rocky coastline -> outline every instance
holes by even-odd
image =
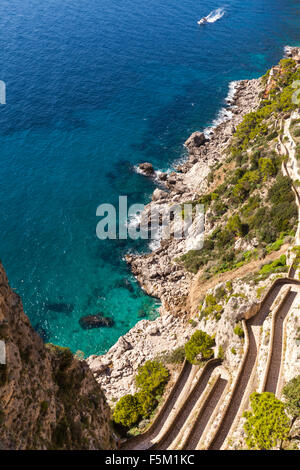
[[[261,81],[256,79],[235,82],[235,93],[227,110],[231,114],[231,118],[220,124],[213,130],[208,139],[203,132],[194,132],[185,143],[188,153],[188,158],[183,164],[177,167],[177,171],[169,174],[162,174],[159,178],[163,189],[156,189],[153,194],[152,200],[146,208],[144,216],[147,217],[153,206],[168,207],[175,203],[182,203],[194,200],[207,190],[207,177],[212,166],[225,159],[224,150],[228,144],[237,126],[241,121],[244,115],[257,108],[259,101],[259,95],[262,90]],[[174,260],[185,253],[187,241],[178,240],[171,238],[167,240],[163,240],[158,248],[148,255],[141,256],[127,255],[126,259],[138,281],[147,294],[159,298],[162,303],[161,314],[168,312],[174,314],[180,313],[180,315],[190,312],[186,302],[193,275],[182,269]],[[195,234],[191,232],[190,237],[192,240]]]
[[[195,233],[191,230],[187,240],[172,239],[157,241],[159,246],[148,255],[127,255],[126,260],[145,293],[161,300],[160,317],[153,321],[142,320],[125,335],[103,356],[90,356],[86,361],[105,393],[108,401],[112,404],[123,395],[135,392],[134,377],[138,367],[148,359],[152,359],[164,352],[173,350],[183,345],[194,331],[192,323],[188,320],[194,315],[190,292],[195,276],[182,268],[175,260],[186,252],[187,242],[192,244]],[[244,115],[258,108],[263,87],[260,79],[237,81],[232,85],[227,100],[226,119],[215,127],[205,132],[194,132],[185,143],[188,154],[186,161],[177,167],[175,172],[157,174],[158,187],[153,193],[152,200],[146,207],[143,217],[148,220],[152,207],[157,206],[161,210],[175,203],[180,204],[194,200],[207,190],[207,179],[212,167],[226,158],[225,149],[234,133],[237,125],[242,121]],[[151,164],[141,163],[139,170],[141,177],[155,177],[156,174]],[[209,229],[205,222],[205,230]]]

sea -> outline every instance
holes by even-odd
[[[154,246],[147,240],[100,240],[96,234],[98,205],[111,204],[118,209],[119,196],[128,196],[128,204],[147,204],[157,183],[137,173],[136,166],[141,162],[151,162],[156,170],[167,171],[185,157],[184,142],[192,132],[213,126],[226,116],[226,98],[235,80],[257,78],[282,57],[285,45],[300,45],[300,3],[295,0],[209,0],[55,0],[0,0],[0,79],[6,86],[6,104],[0,104],[0,228],[0,255],[12,288],[21,296],[26,313],[44,341],[70,347],[73,352],[82,351],[85,355],[102,354],[141,319],[156,319],[160,300],[148,297],[133,277],[124,260],[126,253],[148,253]],[[112,318],[113,326],[86,330],[78,323],[81,317],[96,314]],[[197,24],[205,16],[209,18],[205,24]]]

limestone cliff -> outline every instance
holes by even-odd
[[[102,391],[84,361],[77,360],[68,349],[45,344],[34,330],[24,312],[20,298],[9,286],[3,267],[0,263],[0,340],[5,343],[6,355],[6,364],[0,364],[0,447],[4,449],[109,449],[115,446],[114,440],[110,426],[110,411]]]

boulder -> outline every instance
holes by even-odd
[[[128,341],[122,336],[123,337],[120,337],[115,346],[123,353],[124,352],[133,349],[133,348],[130,342]]]
[[[157,188],[153,193],[152,198],[153,201],[158,201],[164,199],[166,199],[168,197],[168,193],[164,191]]]
[[[106,317],[101,314],[97,314],[95,315],[91,315],[85,316],[80,318],[79,322],[80,326],[84,329],[89,329],[103,327],[109,327],[113,326],[114,322],[112,318]]]
[[[96,356],[96,359],[88,361],[89,367],[96,377],[108,371],[109,371],[110,365],[111,365],[111,361],[100,358],[102,357]]]
[[[168,173],[160,173],[158,176],[158,178],[162,181],[166,181],[168,177]]]
[[[198,148],[203,145],[206,141],[206,138],[203,132],[194,132],[187,140],[185,143],[185,145],[188,149],[192,149],[194,147]]]
[[[238,320],[242,320],[243,319],[247,320],[251,318],[257,314],[260,308],[261,304],[260,302],[253,302],[252,305],[241,305],[238,310],[237,313],[236,319]]]
[[[159,329],[157,325],[151,325],[146,329],[146,333],[150,335],[151,336],[153,336],[159,334]]]
[[[146,162],[138,165],[140,172],[146,176],[153,176],[155,173],[154,169],[152,164],[148,162]]]

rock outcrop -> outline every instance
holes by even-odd
[[[218,125],[208,140],[202,132],[194,132],[184,144],[188,148],[189,156],[185,163],[179,167],[180,172],[173,172],[168,174],[163,182],[169,192],[157,188],[153,193],[152,200],[146,207],[143,218],[150,217],[151,210],[155,205],[159,205],[159,210],[163,212],[173,205],[195,200],[200,194],[204,194],[207,188],[207,176],[212,165],[225,159],[224,150],[234,132],[236,127],[247,113],[256,109],[260,101],[259,94],[262,89],[260,80],[247,80],[236,83],[236,92],[230,108],[232,115],[231,119]],[[128,255],[126,259],[138,281],[149,295],[160,298],[163,305],[163,311],[175,314],[179,312],[184,313],[186,297],[189,293],[192,275],[184,270],[176,263],[176,259],[190,249],[194,249],[193,244],[195,240],[195,231],[192,226],[189,230],[188,237],[184,240],[170,237],[156,244],[152,254],[140,256]],[[205,225],[205,232],[209,233],[209,227]]]
[[[206,141],[207,140],[204,133],[202,132],[195,132],[186,140],[185,145],[188,149],[191,149],[198,148],[203,145]]]
[[[138,165],[139,171],[146,176],[154,176],[155,172],[152,164],[148,162],[146,162]]]
[[[0,447],[6,449],[110,449],[115,447],[114,437],[110,426],[110,411],[103,392],[95,380],[85,361],[80,361],[74,358],[70,350],[50,345],[46,347],[39,335],[35,332],[23,310],[22,303],[18,295],[10,288],[3,268],[0,263],[0,337],[2,348],[2,360],[0,364]]]

